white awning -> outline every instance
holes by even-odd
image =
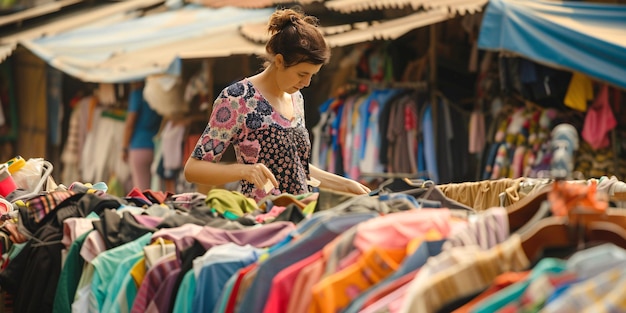
[[[238,31],[240,23],[267,21],[274,9],[244,9],[229,7],[214,9],[193,5],[189,5],[180,9],[98,26],[81,27],[52,36],[29,40],[19,40],[24,46],[56,68],[84,81],[97,82],[124,82],[140,80],[151,74],[163,73],[180,74],[180,60],[186,58],[203,58],[229,56],[235,54],[258,54],[264,52],[264,46],[250,41],[242,37]]]
[[[69,30],[91,26],[96,27],[100,25],[106,25],[136,17],[138,13],[138,10],[164,3],[165,0],[129,0],[118,2],[111,4],[103,5],[87,9],[81,10],[55,18],[43,25],[19,31],[15,33],[0,37],[0,44],[12,43],[16,43],[21,40],[31,40],[46,36],[52,36]]]

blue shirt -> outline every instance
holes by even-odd
[[[285,268],[306,258],[322,248],[340,234],[351,227],[376,216],[376,213],[355,213],[342,216],[338,216],[314,226],[307,235],[294,242],[290,245],[277,250],[275,254],[269,256],[267,260],[259,265],[259,269],[256,276],[246,294],[240,306],[240,312],[255,312],[264,307],[270,291],[272,278]]]
[[[133,112],[137,113],[137,118],[129,146],[130,149],[138,149],[145,148],[154,149],[153,137],[158,133],[162,119],[163,118],[150,107],[143,97],[143,89],[137,89],[130,92],[128,103],[128,113]]]

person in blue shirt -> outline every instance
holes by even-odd
[[[162,117],[150,107],[143,97],[143,84],[133,84],[131,93],[129,94],[127,116],[126,116],[123,147],[123,161],[129,164],[131,173],[133,187],[136,187],[142,191],[150,189],[152,176],[151,175],[151,165],[153,161],[155,148],[153,138],[158,133],[162,121]]]

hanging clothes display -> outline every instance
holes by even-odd
[[[13,202],[10,194],[6,200],[12,206],[2,227],[12,241],[1,262],[0,285],[5,300],[13,297],[13,304],[6,312],[413,312],[484,312],[532,308],[550,313],[594,307],[602,303],[619,307],[626,305],[622,299],[610,292],[596,294],[596,302],[571,301],[592,283],[611,277],[621,277],[626,256],[626,239],[620,235],[626,225],[626,214],[612,205],[626,193],[626,184],[613,177],[589,180],[517,179],[437,185],[430,181],[392,179],[369,195],[350,195],[324,190],[296,196],[287,194],[270,196],[257,203],[237,192],[216,189],[206,194],[166,194],[136,190],[121,198],[79,183]],[[616,279],[611,288],[620,288]],[[465,197],[472,189],[473,199]]]

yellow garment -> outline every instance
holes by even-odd
[[[478,211],[482,211],[492,207],[500,206],[500,201],[499,194],[505,191],[509,201],[513,202],[520,196],[515,193],[520,183],[525,178],[518,178],[514,179],[506,178],[495,180],[486,180],[474,182],[453,183],[435,186],[443,192],[445,196],[449,198],[473,208]],[[508,189],[513,186],[515,188]]]
[[[212,208],[223,214],[226,212],[230,212],[238,216],[243,216],[244,214],[253,212],[258,208],[256,202],[251,198],[249,198],[239,192],[222,189],[213,189],[207,193],[207,197],[205,201],[208,207]]]
[[[137,261],[130,271],[130,273],[135,283],[135,287],[136,286],[138,290],[144,278],[146,273],[145,258],[142,258],[138,261]]]
[[[573,109],[583,112],[587,111],[587,102],[594,99],[592,82],[590,78],[584,75],[577,72],[574,72],[569,85],[564,101],[565,105]]]
[[[313,214],[315,207],[317,203],[317,201],[312,201],[302,210],[304,211],[302,211],[305,216],[308,216]]]

